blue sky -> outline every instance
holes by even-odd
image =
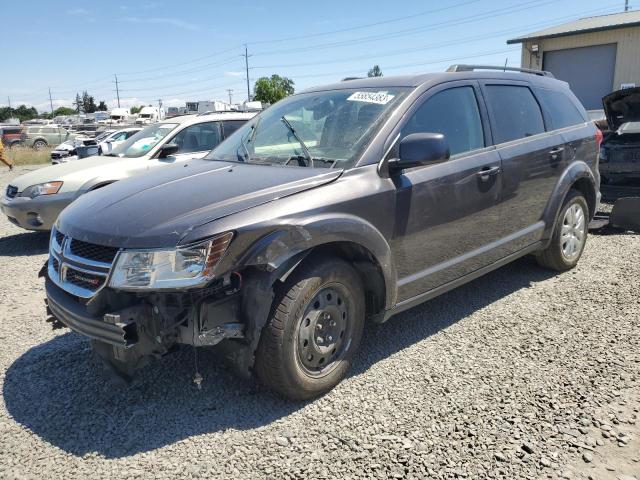
[[[577,18],[623,11],[624,0],[450,0],[435,2],[416,0],[378,3],[367,0],[331,0],[309,1],[274,0],[267,2],[244,0],[118,1],[24,0],[3,5],[3,26],[0,40],[3,68],[0,77],[0,105],[25,103],[49,111],[48,88],[52,91],[54,107],[71,104],[76,92],[86,90],[98,100],[105,100],[112,108],[116,101],[114,74],[119,76],[122,106],[156,103],[161,97],[166,105],[183,105],[185,100],[228,99],[227,89],[233,89],[233,101],[246,100],[243,44],[248,43],[251,86],[258,77],[275,73],[293,78],[297,90],[349,76],[363,76],[373,64],[379,64],[385,75],[444,70],[451,63],[479,63],[520,66],[519,45],[506,45],[506,39]]]

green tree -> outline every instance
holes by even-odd
[[[87,91],[84,91],[82,97],[82,111],[85,113],[93,113],[97,110],[97,106],[96,106],[94,97],[89,95]]]
[[[76,93],[76,97],[74,102],[73,103],[73,104],[76,108],[76,113],[80,113],[81,112],[83,107],[83,103],[82,99],[78,93]]]
[[[382,77],[383,75],[382,71],[378,65],[376,63],[368,72],[368,77]]]
[[[260,101],[266,103],[272,104],[294,93],[294,83],[291,79],[274,74],[270,77],[261,77],[255,82],[254,89],[254,96],[253,100]]]
[[[59,107],[53,111],[53,117],[57,116],[68,115],[72,115],[76,114],[76,110],[68,107]]]
[[[99,111],[108,111],[108,108],[105,102],[106,101],[100,101],[98,106],[97,109]]]
[[[142,106],[134,106],[130,107],[130,112],[131,114],[135,114],[139,113],[142,108]]]

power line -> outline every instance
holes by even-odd
[[[407,49],[389,51],[382,53],[376,53],[374,57],[370,54],[353,57],[342,58],[337,60],[318,61],[293,64],[269,65],[260,65],[251,67],[251,69],[275,69],[305,67],[348,62],[356,60],[376,59],[430,49],[434,49],[464,44],[492,38],[500,37],[506,34],[518,32],[527,29],[546,26],[562,20],[575,18],[575,14],[556,18],[545,22],[540,22],[522,27],[514,28],[492,33],[488,35],[478,35],[464,38],[454,41],[435,43],[418,46]],[[582,12],[585,14],[595,12],[607,11],[611,8],[600,8],[595,10]]]
[[[260,56],[304,52],[312,50],[316,50],[371,42],[384,39],[384,40],[421,33],[426,31],[477,22],[479,20],[492,19],[498,16],[506,15],[523,11],[549,4],[556,3],[557,0],[527,0],[527,1],[508,7],[486,11],[481,14],[472,15],[435,23],[429,25],[400,30],[357,38],[288,49],[260,52],[254,54]]]
[[[147,73],[155,71],[162,70],[169,67],[173,67],[185,65],[198,62],[205,59],[214,57],[226,53],[236,50],[241,46],[236,46],[231,48],[224,50],[211,54],[192,60],[176,64],[166,64],[163,66],[150,69],[133,72],[120,72],[120,74],[125,76],[130,75],[134,75],[142,73]]]
[[[351,31],[392,23],[427,15],[468,5],[482,1],[483,0],[470,0],[467,1],[441,8],[433,9],[426,11],[414,13],[414,14],[376,22],[372,23],[349,27],[347,28],[305,35],[299,35],[270,40],[264,40],[250,43],[253,45],[276,43],[294,40],[298,41],[301,39],[310,38]]]

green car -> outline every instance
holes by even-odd
[[[56,125],[45,125],[43,126],[38,125],[27,127],[23,134],[23,145],[39,149],[49,146],[56,146],[70,139],[74,138],[75,135],[70,133],[63,127]]]

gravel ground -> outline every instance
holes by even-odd
[[[201,392],[193,385],[193,350],[185,350],[147,367],[132,385],[114,389],[91,356],[88,341],[69,330],[52,330],[45,322],[43,282],[35,277],[46,257],[47,235],[20,231],[4,219],[0,219],[0,378],[0,478],[197,478],[201,477],[252,478],[575,478],[640,479],[640,234],[590,236],[584,257],[577,269],[559,276],[541,269],[526,258],[368,330],[350,376],[332,392],[313,402],[289,403],[234,377],[207,352],[198,355],[204,379]],[[9,174],[0,174],[0,187],[8,183]]]

